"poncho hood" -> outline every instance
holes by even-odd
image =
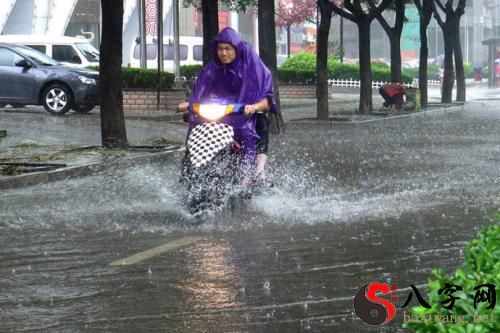
[[[268,98],[271,106],[274,106],[273,99],[273,89],[271,73],[261,60],[258,55],[249,43],[241,39],[240,35],[233,28],[224,28],[213,40],[210,47],[213,58],[202,70],[199,74],[192,91],[191,102],[202,102],[213,98],[222,99],[247,104],[253,104],[265,98]],[[235,60],[231,63],[226,65],[221,63],[217,55],[217,47],[218,43],[227,43],[233,45],[236,49],[237,54]]]

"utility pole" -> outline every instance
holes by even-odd
[[[140,67],[142,68],[146,68],[147,66],[147,62],[146,39],[146,21],[145,0],[138,0],[139,2],[139,19],[140,41]]]
[[[180,54],[179,39],[180,41],[179,32],[179,0],[173,0],[173,21],[174,43],[174,55],[175,79],[178,80],[180,79]]]
[[[158,69],[157,67],[158,75],[158,79],[157,102],[157,109],[160,110],[160,105],[161,83],[161,73],[163,70],[163,0],[157,0],[157,53]]]

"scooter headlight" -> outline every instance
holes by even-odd
[[[202,117],[208,120],[213,121],[219,120],[219,119],[232,112],[233,113],[234,105],[207,104],[206,104],[194,104],[193,107],[194,111]]]

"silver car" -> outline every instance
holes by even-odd
[[[99,101],[99,72],[88,69],[66,67],[42,53],[29,47],[17,45],[0,43],[0,107],[10,104],[14,106],[33,105],[43,105],[48,112],[54,115],[63,115],[71,109],[83,113],[89,112]]]

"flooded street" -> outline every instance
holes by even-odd
[[[369,326],[354,314],[352,299],[360,287],[372,281],[397,283],[400,288],[398,306],[405,302],[410,284],[418,286],[423,295],[431,270],[440,267],[450,272],[462,263],[464,245],[483,227],[494,222],[487,215],[500,207],[500,111],[494,104],[476,102],[456,111],[430,113],[370,122],[348,123],[289,122],[286,134],[272,137],[269,171],[276,185],[271,191],[248,200],[229,204],[223,212],[215,213],[199,224],[190,217],[185,206],[183,187],[178,183],[179,163],[170,163],[121,167],[89,177],[0,192],[0,332],[392,332],[402,332],[402,310],[388,326]],[[109,264],[180,239],[193,239],[188,245],[165,251],[126,266]]]

